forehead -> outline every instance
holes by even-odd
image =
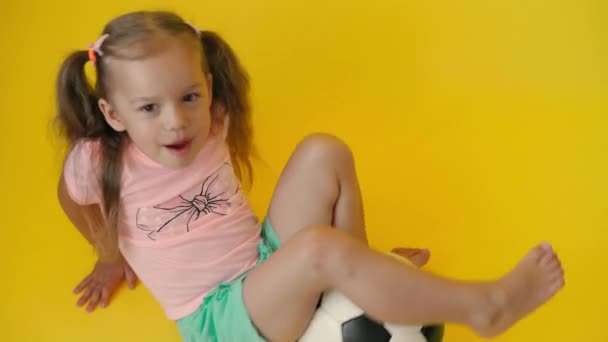
[[[106,67],[110,95],[121,96],[158,96],[170,91],[180,91],[196,82],[201,82],[204,78],[202,64],[202,50],[200,46],[194,39],[178,38],[160,38],[152,42],[147,42],[148,46],[135,46],[131,48],[138,50],[140,56],[136,58],[116,58],[108,57]]]

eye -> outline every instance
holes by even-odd
[[[152,112],[158,107],[154,104],[147,104],[139,108],[139,110],[148,113]]]
[[[200,98],[200,94],[198,93],[191,93],[187,95],[186,94],[183,98],[183,101],[188,102],[193,102]]]

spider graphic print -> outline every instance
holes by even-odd
[[[233,172],[232,165],[225,163],[220,169],[203,180],[202,184],[164,204],[146,208],[139,208],[136,217],[136,226],[147,233],[148,238],[156,240],[163,236],[174,236],[190,231],[192,224],[198,220],[216,215],[224,216],[229,214],[232,208],[236,208],[243,201],[240,186]]]

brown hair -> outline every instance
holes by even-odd
[[[219,123],[226,114],[230,118],[227,140],[235,172],[240,179],[250,185],[253,179],[251,157],[254,153],[252,138],[251,114],[249,98],[249,78],[232,49],[218,34],[210,31],[195,32],[195,29],[174,13],[141,11],[123,15],[109,22],[103,30],[103,34],[110,34],[101,47],[102,54],[95,53],[96,81],[94,86],[89,83],[85,74],[85,65],[89,60],[88,51],[84,50],[74,52],[68,56],[61,66],[57,81],[58,115],[56,119],[62,135],[66,138],[70,150],[80,139],[97,139],[100,143],[101,176],[99,180],[101,186],[106,224],[96,231],[96,248],[100,255],[114,255],[117,251],[117,223],[120,194],[120,181],[122,169],[121,156],[126,134],[114,131],[108,124],[98,106],[98,99],[107,97],[109,84],[104,61],[107,57],[126,58],[141,58],[145,56],[145,46],[159,35],[180,36],[189,36],[200,41],[202,52],[202,65],[204,73],[211,74],[213,79],[212,92],[213,96],[211,110],[212,122]]]

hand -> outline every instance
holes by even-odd
[[[137,277],[122,255],[115,260],[111,261],[97,261],[92,272],[80,282],[80,283],[73,291],[74,294],[78,294],[85,290],[77,302],[77,306],[82,306],[88,302],[86,309],[87,312],[91,312],[96,308],[99,303],[102,308],[107,306],[113,293],[125,278],[129,288],[134,289]]]

